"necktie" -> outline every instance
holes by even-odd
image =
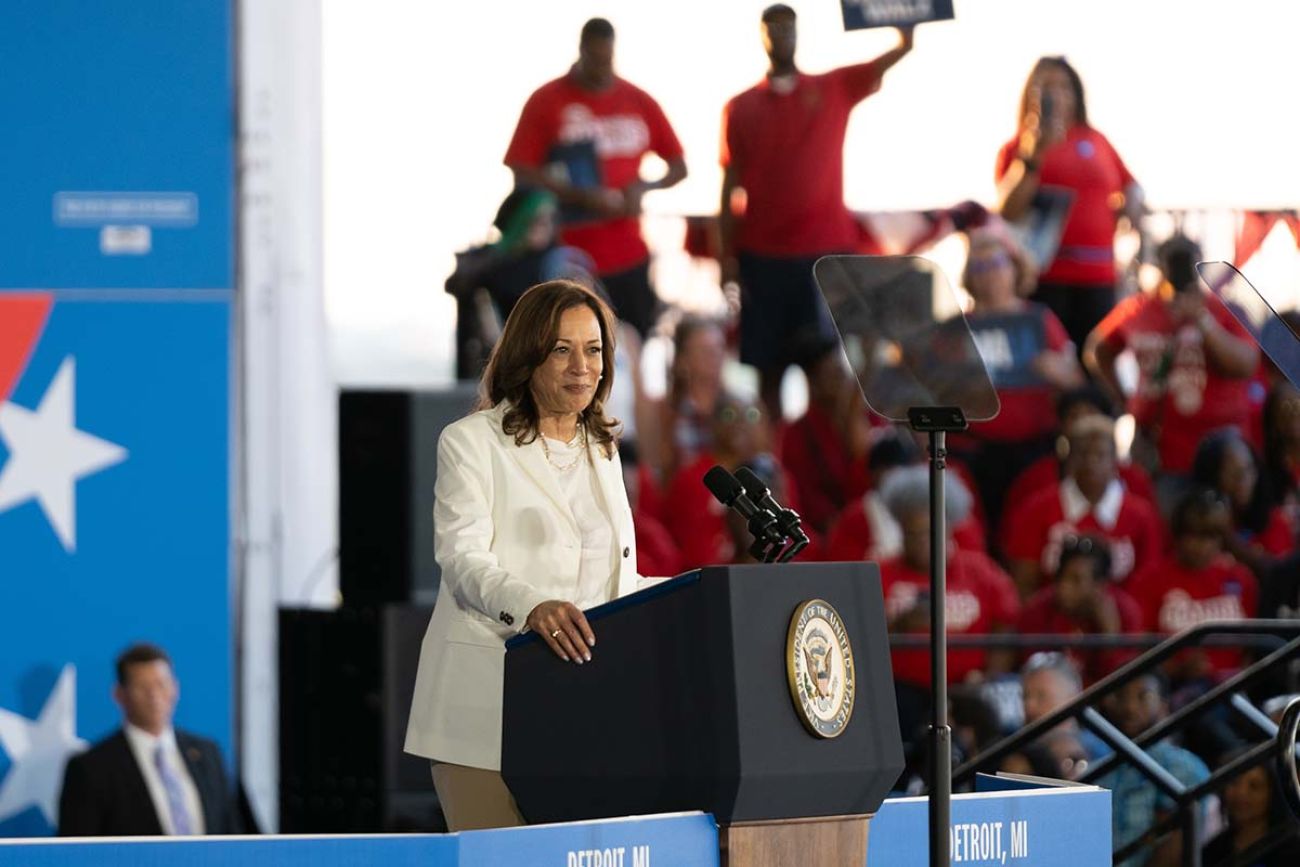
[[[165,756],[163,745],[158,745],[155,754],[155,763],[165,792],[174,835],[189,835],[194,833],[192,818],[186,804],[182,783],[176,771]]]

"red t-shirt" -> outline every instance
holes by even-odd
[[[985,634],[1000,628],[1010,629],[1016,624],[1019,614],[1019,599],[1012,579],[988,557],[977,552],[958,550],[950,557],[947,569],[947,592],[945,607],[948,634]],[[881,564],[881,579],[887,619],[891,621],[911,609],[929,592],[930,578],[909,568],[899,557]],[[923,650],[901,649],[891,652],[896,679],[920,686],[930,685],[929,652]],[[950,682],[960,682],[971,672],[985,667],[986,651],[980,648],[956,648],[948,650],[948,673]]]
[[[1271,557],[1284,557],[1296,550],[1296,538],[1295,529],[1288,518],[1286,510],[1279,505],[1270,510],[1267,523],[1262,531],[1256,534],[1244,533],[1246,543],[1256,546]]]
[[[622,190],[637,181],[643,156],[652,152],[667,161],[682,157],[682,147],[660,106],[648,94],[625,80],[615,78],[610,87],[598,92],[586,91],[567,74],[544,85],[531,95],[523,109],[503,162],[510,166],[541,168],[550,164],[563,168],[552,149],[590,141],[594,146],[602,186]],[[565,224],[561,234],[562,243],[583,249],[593,257],[599,275],[621,272],[644,261],[648,255],[637,218],[628,217]]]
[[[1033,370],[1033,362],[1042,351],[1060,351],[1070,344],[1070,338],[1058,318],[1046,306],[1026,301],[1023,310],[1007,314],[968,314],[966,318],[999,399],[1001,408],[997,416],[988,421],[970,423],[970,436],[980,440],[1005,443],[1039,439],[1049,436],[1056,427],[1054,389]]]
[[[1112,562],[1112,577],[1121,583],[1161,554],[1163,535],[1158,515],[1151,505],[1126,491],[1122,493],[1118,509],[1108,527],[1092,508],[1075,520],[1067,519],[1065,505],[1067,480],[1052,488],[1045,488],[1022,503],[1013,514],[1012,520],[1003,527],[1003,550],[1009,559],[1031,561],[1038,564],[1041,581],[1055,574],[1059,561],[1061,545],[1067,535],[1092,535],[1107,540]]]
[[[1123,299],[1097,326],[1096,334],[1114,353],[1130,348],[1136,356],[1140,375],[1129,407],[1139,425],[1147,429],[1158,429],[1157,443],[1163,471],[1178,474],[1189,473],[1196,448],[1206,433],[1228,425],[1242,429],[1248,426],[1249,401],[1247,393],[1250,379],[1224,377],[1207,361],[1202,333],[1193,323],[1176,324],[1165,302],[1152,294],[1144,293]],[[1206,306],[1218,323],[1238,338],[1250,341],[1250,336],[1215,295],[1206,296]]]
[[[832,420],[818,406],[810,405],[802,418],[784,428],[781,434],[780,454],[782,462],[798,490],[798,498],[802,506],[801,515],[807,525],[824,531],[844,505],[867,490],[868,478],[865,460],[852,458]]]
[[[1168,555],[1133,577],[1129,588],[1142,610],[1144,629],[1170,634],[1210,620],[1241,620],[1255,617],[1257,609],[1257,583],[1250,571],[1227,555],[1221,556],[1204,569],[1193,571],[1181,566],[1174,556]],[[1205,651],[1215,671],[1222,673],[1241,667],[1241,650],[1220,648]]]
[[[634,520],[637,549],[637,570],[639,574],[649,577],[670,577],[682,573],[680,553],[671,535],[661,522],[649,514],[638,511],[634,516]]]
[[[1113,197],[1134,182],[1134,178],[1107,139],[1092,127],[1077,125],[1068,130],[1065,138],[1045,150],[1040,162],[1040,186],[1069,189],[1074,195],[1056,257],[1039,279],[1047,283],[1113,286],[1116,278],[1113,247],[1116,219]],[[1017,156],[1020,142],[1018,135],[1002,146],[997,159],[994,176],[1000,182]]]
[[[1056,486],[1064,475],[1061,461],[1053,454],[1048,454],[1034,462],[1017,476],[1005,494],[1006,503],[1002,517],[1003,524],[1011,519],[1015,510],[1025,501],[1044,488]],[[1122,464],[1117,471],[1127,490],[1148,503],[1155,503],[1154,488],[1148,475],[1140,466],[1133,464]]]
[[[1023,634],[1042,633],[1064,635],[1098,634],[1094,623],[1074,618],[1057,607],[1054,586],[1047,586],[1039,590],[1028,599],[1021,612],[1018,631]],[[1063,651],[1075,662],[1086,684],[1090,684],[1113,670],[1136,654],[1132,650],[1084,650],[1067,648]],[[1143,624],[1142,610],[1130,594],[1108,583],[1102,589],[1113,601],[1119,616],[1121,633],[1141,632]],[[1035,651],[1061,649],[1044,647],[1028,649],[1024,654],[1026,658]]]
[[[706,566],[735,562],[738,552],[726,522],[727,509],[712,494],[703,482],[704,475],[719,461],[712,453],[705,453],[673,475],[666,491],[663,506],[664,524],[676,543],[680,556],[680,570],[687,570]],[[818,558],[819,539],[814,528],[805,527],[811,544],[797,557],[801,560],[810,561]],[[782,487],[786,492],[785,505],[799,512],[799,501],[788,480],[788,473],[779,467],[783,482]]]
[[[725,523],[726,508],[712,496],[703,483],[703,477],[716,462],[711,454],[705,454],[675,473],[666,490],[664,501],[664,523],[676,542],[681,556],[681,568],[688,569],[730,562],[734,555],[734,546]]]
[[[798,74],[793,90],[781,94],[767,79],[731,99],[724,108],[721,153],[721,166],[735,168],[738,185],[746,191],[746,210],[737,228],[736,249],[764,256],[798,257],[855,250],[862,238],[862,230],[843,202],[843,147],[851,109],[878,89],[881,77],[875,62],[843,67],[821,75]]]

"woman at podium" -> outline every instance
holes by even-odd
[[[635,591],[637,583],[634,529],[616,445],[617,422],[604,414],[613,382],[614,332],[612,312],[595,294],[575,282],[556,280],[531,287],[517,302],[483,373],[477,411],[445,428],[438,442],[433,541],[443,580],[422,646],[404,750],[431,759],[434,783],[450,830],[518,825],[524,822],[500,774],[505,639],[526,630],[535,631],[562,661],[582,666],[596,651],[596,637],[581,610]]]

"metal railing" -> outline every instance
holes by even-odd
[[[1133,767],[1175,805],[1173,812],[1138,838],[1115,851],[1115,861],[1120,862],[1176,826],[1182,834],[1182,863],[1188,867],[1201,867],[1199,801],[1236,776],[1273,758],[1286,802],[1296,822],[1300,824],[1300,777],[1297,773],[1295,748],[1300,715],[1300,698],[1288,705],[1281,725],[1276,725],[1246,698],[1245,690],[1300,656],[1300,621],[1278,620],[1207,622],[1169,637],[1084,690],[1071,702],[1003,739],[953,770],[953,785],[971,780],[978,770],[990,768],[1067,721],[1074,720],[1106,743],[1114,752],[1088,769],[1079,782],[1092,783],[1125,764]],[[1127,736],[1096,710],[1103,700],[1133,680],[1150,673],[1169,658],[1188,648],[1223,644],[1268,650],[1263,656],[1134,737]],[[1204,782],[1189,786],[1181,782],[1143,750],[1149,746],[1183,730],[1204,713],[1217,708],[1229,708],[1266,739],[1211,773]],[[961,635],[950,638],[951,646],[1088,648],[1097,649],[1146,646],[1158,636],[1086,636],[998,635],[978,637],[977,641],[961,642]],[[1295,835],[1297,827],[1276,829],[1245,854],[1263,854]],[[895,646],[904,647],[912,644],[891,639]]]

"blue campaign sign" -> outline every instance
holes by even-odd
[[[109,734],[120,722],[111,694],[114,656],[132,641],[151,640],[171,652],[182,688],[176,725],[217,740],[229,760],[231,740],[232,647],[229,590],[229,342],[231,309],[229,293],[206,294],[188,303],[97,300],[96,294],[0,293],[0,619],[0,836],[46,835],[53,827],[63,763],[68,753]]]
[[[951,806],[950,850],[952,863],[1006,867],[1108,867],[1111,863],[1111,792],[1090,785],[954,795]],[[887,799],[869,825],[867,867],[926,867],[928,860],[928,800],[924,798]]]
[[[6,120],[0,178],[6,205],[0,209],[0,238],[4,238],[4,255],[0,257],[0,288],[229,288],[233,286],[234,132],[232,0],[45,0],[39,3],[0,3],[0,52],[7,73],[0,76],[0,113]]]
[[[281,838],[159,838],[128,841],[55,841],[34,843],[0,841],[0,867],[12,864],[24,867],[227,867],[233,863],[245,867],[412,867],[460,867],[458,848],[457,835],[395,835],[373,836]]]
[[[20,864],[24,867],[219,867],[235,863],[247,867],[481,867],[539,865],[550,867],[718,867],[719,857],[717,829],[710,816],[699,812],[439,835],[336,836],[260,838],[165,838],[86,842],[0,842],[0,865]]]
[[[841,0],[845,30],[900,26],[908,26],[926,22],[953,19],[954,15],[952,0]]]
[[[511,867],[522,864],[543,864],[569,867],[717,867],[719,860],[717,827],[709,814],[689,813],[610,821],[595,821],[461,834],[461,863],[478,867]]]

